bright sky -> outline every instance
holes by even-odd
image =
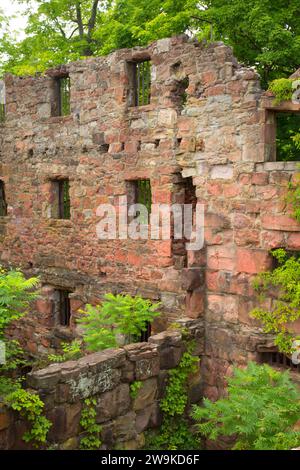
[[[15,0],[1,0],[0,7],[3,11],[5,16],[10,18],[10,29],[13,31],[17,31],[18,33],[17,37],[21,40],[24,36],[24,30],[27,23],[27,19],[24,13],[27,6],[18,4]]]

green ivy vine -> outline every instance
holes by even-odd
[[[80,440],[80,450],[96,450],[100,448],[101,444],[100,434],[102,429],[101,426],[96,423],[96,417],[97,413],[95,408],[97,403],[95,398],[89,398],[84,401],[84,406],[81,413],[81,417],[80,424],[82,428],[83,432],[83,436]]]
[[[14,410],[19,412],[21,416],[25,418],[31,427],[23,436],[23,440],[28,443],[32,443],[33,446],[37,448],[46,443],[48,432],[52,424],[43,414],[44,404],[38,395],[30,392],[21,388],[17,388],[5,397],[5,402]]]
[[[262,307],[253,309],[250,315],[258,319],[262,322],[265,333],[275,334],[275,338],[274,342],[280,351],[287,354],[294,352],[293,342],[300,339],[300,337],[296,335],[290,330],[288,325],[300,319],[300,258],[295,255],[290,255],[283,249],[277,249],[271,252],[273,256],[276,260],[278,265],[274,270],[260,273],[254,280],[253,285],[255,290],[259,295],[260,300],[262,303],[271,289],[275,292],[275,297],[272,302],[272,306],[270,310]]]
[[[199,446],[198,440],[192,432],[190,424],[186,415],[186,410],[188,402],[188,380],[191,374],[194,374],[197,370],[199,362],[198,358],[192,355],[194,347],[194,343],[190,343],[187,350],[183,355],[179,365],[175,368],[169,371],[169,379],[164,398],[160,401],[160,407],[163,412],[163,421],[158,433],[154,432],[148,432],[146,446],[148,449],[163,450],[176,450],[197,449]]]

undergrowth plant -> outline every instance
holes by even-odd
[[[299,170],[296,174],[294,179],[293,182],[289,182],[288,187],[288,191],[286,199],[289,204],[291,205],[292,213],[293,218],[297,220],[300,224],[300,165],[297,166]],[[297,147],[300,151],[300,132],[299,135],[295,136],[294,135],[296,144]]]
[[[100,448],[101,444],[100,434],[102,429],[101,426],[96,423],[96,417],[97,413],[95,408],[97,403],[95,398],[89,398],[84,401],[84,406],[81,413],[80,425],[81,425],[83,431],[83,435],[80,440],[80,450],[96,450]]]
[[[58,363],[63,362],[70,360],[75,360],[79,359],[82,355],[82,341],[78,339],[76,339],[69,343],[63,342],[61,345],[63,353],[64,354],[50,354],[48,355],[48,359],[50,362],[54,362]]]
[[[191,342],[188,347],[188,350],[184,353],[178,366],[169,372],[169,380],[165,391],[165,395],[160,403],[160,407],[163,412],[163,420],[159,432],[148,432],[146,448],[157,450],[190,450],[199,448],[199,443],[195,435],[191,430],[191,425],[186,415],[188,400],[188,383],[189,377],[197,371],[199,359],[191,354],[195,345]]]
[[[269,84],[269,90],[275,95],[275,99],[274,103],[279,104],[284,101],[289,101],[292,99],[293,91],[293,84],[294,80],[293,79],[285,78],[280,78],[273,81]]]
[[[288,372],[279,372],[267,365],[259,365],[255,363],[249,363],[246,369],[234,368],[233,377],[228,378],[228,396],[215,402],[205,399],[202,406],[194,406],[192,415],[197,424],[197,428],[200,435],[211,440],[217,440],[221,435],[235,438],[234,450],[288,450],[300,445],[300,432],[294,429],[299,419],[300,407],[300,395],[296,386],[292,383]]]
[[[143,385],[143,382],[141,381],[134,381],[130,386],[130,396],[133,400],[136,399],[139,391]]]
[[[47,439],[47,435],[51,425],[50,421],[43,415],[44,404],[37,394],[34,394],[21,388],[17,388],[6,396],[5,401],[12,409],[19,412],[21,416],[25,418],[30,425],[30,429],[23,434],[23,440],[26,442],[31,442],[35,448],[45,444]]]
[[[153,304],[150,300],[144,299],[139,296],[133,297],[129,295],[114,295],[110,293],[105,295],[103,304],[95,307],[90,305],[86,305],[86,311],[80,311],[83,315],[77,320],[83,330],[83,339],[89,351],[97,351],[118,346],[118,336],[123,335],[133,341],[138,340],[142,332],[146,330],[148,322],[152,322],[160,313],[157,311],[160,304],[158,303]]]
[[[277,261],[278,265],[274,270],[261,273],[254,278],[253,286],[262,302],[271,289],[275,292],[276,296],[273,300],[271,310],[260,307],[251,311],[251,316],[260,320],[263,325],[264,332],[275,335],[275,344],[281,352],[289,354],[294,353],[293,342],[300,338],[290,330],[288,325],[300,319],[300,257],[291,256],[283,249],[272,250],[272,254]]]

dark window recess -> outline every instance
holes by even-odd
[[[276,161],[300,161],[300,142],[295,141],[294,138],[300,131],[300,113],[276,113]]]
[[[61,116],[66,116],[70,114],[70,79],[67,75],[66,77],[61,77],[57,79],[56,80],[56,97],[57,101],[56,106],[54,111],[54,115]]]
[[[69,291],[59,290],[59,324],[63,326],[69,326],[70,324],[70,319],[71,315],[70,306]]]
[[[127,181],[127,190],[128,206],[135,204],[141,204],[146,207],[148,211],[148,215],[151,215],[152,196],[150,179],[138,179],[140,180]]]
[[[52,210],[52,214],[53,218],[62,219],[70,219],[70,204],[69,183],[69,179],[62,179],[60,180],[53,181],[53,189],[54,197]]]
[[[134,106],[139,106],[146,105],[150,104],[151,94],[151,64],[150,59],[142,62],[135,62],[130,64],[132,69],[131,71],[133,94],[130,105]]]
[[[140,342],[148,342],[148,340],[151,335],[151,323],[149,322],[147,322],[145,331],[142,331],[141,334],[140,338]]]
[[[6,216],[7,214],[7,207],[5,195],[5,191],[4,182],[0,180],[0,216]]]
[[[4,123],[5,119],[5,105],[4,103],[0,103],[0,123]]]
[[[289,357],[282,353],[274,351],[269,351],[265,352],[261,352],[260,355],[260,362],[266,364],[283,369],[286,369],[298,372],[300,372],[300,363],[299,365],[293,364],[292,360]]]

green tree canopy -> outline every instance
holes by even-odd
[[[225,42],[233,47],[236,57],[247,65],[256,66],[261,75],[265,86],[270,80],[291,75],[299,66],[300,62],[300,0],[207,0],[208,8],[204,15],[213,21],[215,31],[217,36]]]

